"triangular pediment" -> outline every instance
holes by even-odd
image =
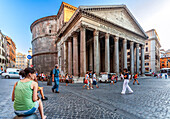
[[[123,7],[117,6],[113,7],[109,6],[109,8],[105,7],[97,6],[93,6],[95,7],[89,7],[91,8],[86,7],[82,8],[84,10],[92,14],[108,21],[119,26],[129,30],[138,34],[144,37],[146,37],[146,34],[145,33],[138,23],[132,15],[128,10],[126,7],[122,6]]]

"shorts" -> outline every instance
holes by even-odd
[[[67,81],[66,79],[66,83],[69,83],[68,79]]]
[[[93,85],[97,85],[97,82],[95,81],[93,81]]]
[[[93,81],[92,78],[90,78],[89,83],[91,83],[92,85]]]
[[[23,116],[30,115],[34,113],[36,113],[34,112],[38,109],[39,105],[38,100],[37,102],[36,100],[35,105],[32,109],[28,110],[18,111],[14,111],[14,113],[18,116]]]

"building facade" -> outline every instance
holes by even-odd
[[[26,55],[19,52],[18,52],[16,56],[16,68],[20,69],[24,69],[23,70],[27,67],[27,56]]]
[[[2,66],[3,70],[4,72],[6,68],[6,48],[7,40],[6,42],[6,37],[0,30],[0,69]]]
[[[161,45],[160,44],[160,40],[158,35],[155,29],[152,29],[146,32],[147,36],[148,34],[148,38],[145,42],[145,71],[148,72],[156,72],[160,71],[160,49]]]
[[[125,5],[91,6],[80,6],[77,8],[73,6],[63,2],[61,5],[57,15],[49,17],[42,18],[36,21],[31,25],[31,29],[33,36],[32,44],[33,48],[33,65],[45,65],[46,63],[41,62],[41,57],[40,52],[37,56],[37,52],[44,50],[47,50],[52,53],[54,53],[56,57],[55,61],[52,66],[56,63],[58,63],[62,72],[75,75],[73,77],[84,77],[87,70],[94,70],[98,76],[100,72],[113,72],[119,74],[120,71],[123,71],[123,68],[127,68],[127,50],[130,49],[130,71],[132,74],[135,72],[139,73],[139,67],[141,64],[141,74],[144,74],[145,67],[144,54],[144,47],[147,36],[142,28],[128,9]],[[41,27],[43,22],[47,22],[46,24],[50,25],[51,22],[47,20],[52,20],[53,27],[45,26],[45,28]],[[47,43],[52,35],[54,36],[53,42],[49,48]],[[141,48],[141,63],[139,60],[139,48]],[[38,43],[38,40],[44,44],[40,47],[41,43]],[[49,51],[53,47],[55,52]],[[46,36],[49,39],[43,40]],[[136,65],[134,64],[136,58]],[[46,30],[45,34],[42,33]],[[38,60],[39,62],[34,61]]]
[[[170,57],[164,57],[160,58],[160,69],[165,68],[170,68]]]
[[[15,68],[16,62],[16,46],[12,39],[10,37],[6,36],[7,42],[9,45],[9,47],[7,44],[7,46],[9,50],[9,66],[7,67],[11,68]]]
[[[170,68],[170,50],[169,48],[166,52],[164,49],[161,49],[161,53],[160,62],[160,66],[161,70],[163,68]]]

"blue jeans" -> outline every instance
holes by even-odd
[[[59,77],[54,77],[54,85],[52,89],[56,89],[57,92],[59,88]]]

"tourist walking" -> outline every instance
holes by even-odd
[[[31,80],[34,79],[36,74],[35,75],[35,70],[32,68],[26,68],[23,73],[22,76],[26,77],[25,78],[15,83],[12,94],[12,101],[14,101],[14,111],[16,115],[21,116],[25,116],[33,114],[38,108],[40,113],[42,119],[44,119],[47,117],[44,114],[42,101],[39,98],[38,100],[37,93],[38,85],[35,81]]]
[[[98,89],[99,87],[97,84],[96,71],[95,73],[94,71],[93,76],[93,85],[95,85]]]
[[[89,73],[89,80],[90,88],[93,89],[92,85],[93,83],[93,79],[91,78],[93,78],[92,74],[93,76],[92,71],[92,69]]]
[[[84,85],[83,88],[85,88],[87,86],[88,91],[89,89],[89,72],[87,71],[85,75]]]
[[[69,77],[67,73],[65,77],[66,85],[67,87],[69,82]]]
[[[139,86],[139,83],[137,79],[138,78],[138,74],[137,73],[134,75],[134,79],[133,84],[134,86],[136,81]]]
[[[121,94],[125,94],[126,90],[127,88],[129,92],[129,93],[133,93],[132,89],[130,88],[128,84],[129,82],[129,74],[127,69],[124,69],[124,76],[123,89],[121,93]]]
[[[54,86],[52,87],[52,91],[53,93],[55,89],[56,89],[55,93],[59,93],[59,75],[60,77],[59,68],[57,64],[56,64],[54,69],[53,70],[52,78],[54,78],[51,80],[54,80]]]
[[[115,78],[116,78],[114,74],[113,74],[111,78],[111,80],[110,84],[113,84],[114,86]]]

